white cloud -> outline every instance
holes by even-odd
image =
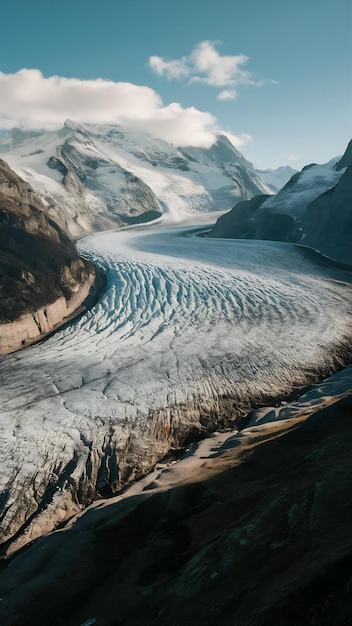
[[[238,136],[234,135],[234,134],[227,131],[221,131],[221,134],[226,136],[233,145],[239,150],[241,150],[244,146],[253,141],[253,137],[251,135],[244,133],[242,133]]]
[[[166,107],[161,108],[152,116],[147,120],[133,120],[133,128],[137,127],[165,140],[180,146],[192,146],[210,147],[216,139],[217,133],[215,129],[216,118],[209,113],[200,111],[193,107],[185,109],[178,103],[172,103]]]
[[[157,56],[151,56],[149,59],[149,63],[152,70],[156,73],[162,76],[165,76],[170,79],[179,78],[189,75],[191,69],[188,67],[187,58],[182,58],[178,60],[166,61],[162,58]]]
[[[220,55],[216,49],[214,43],[209,41],[203,41],[196,46],[188,57],[172,60],[166,60],[162,57],[152,55],[149,59],[150,68],[160,76],[164,76],[170,79],[181,79],[187,77],[190,83],[195,82],[201,82],[214,87],[228,87],[229,89],[222,90],[217,97],[218,100],[228,100],[236,98],[236,89],[240,86],[255,86],[260,87],[267,83],[274,83],[277,81],[254,80],[251,72],[244,70],[242,66],[246,64],[249,60],[248,56],[242,54],[238,55]]]
[[[216,99],[221,101],[222,100],[231,100],[236,99],[237,95],[236,91],[234,90],[222,90],[218,95]]]
[[[199,76],[195,76],[192,80],[198,80],[206,83],[209,85],[218,87],[235,85],[249,80],[249,74],[241,69],[240,66],[248,62],[249,58],[245,55],[229,56],[221,56],[217,51],[212,43],[213,42],[205,41],[197,45],[191,55],[191,59],[194,65],[195,70],[202,74]]]
[[[209,147],[215,141],[217,129],[216,120],[210,113],[201,111],[193,107],[183,108],[179,103],[172,103],[167,106],[163,104],[161,97],[151,88],[122,82],[115,82],[101,79],[85,80],[55,76],[45,78],[38,69],[23,69],[13,74],[0,73],[0,128],[9,129],[15,126],[28,129],[44,129],[51,130],[60,128],[66,118],[83,123],[116,123],[126,126],[136,127],[178,145],[189,145]]]

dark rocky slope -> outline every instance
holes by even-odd
[[[320,196],[309,204],[301,219],[301,229],[304,234],[301,243],[320,250],[325,254],[346,263],[352,263],[352,141],[349,146],[344,156],[337,165],[337,169],[347,168],[337,185]]]
[[[319,194],[319,176],[317,175],[315,181],[316,190],[313,199],[302,191],[302,180],[311,169],[314,177],[314,168],[321,167],[312,165],[295,174],[274,199],[264,195],[239,203],[228,213],[219,218],[208,236],[215,237],[242,238],[288,241],[302,244],[317,249],[322,253],[344,263],[352,264],[352,142],[350,142],[344,155],[332,168],[337,173],[344,169],[337,183],[323,192]],[[322,184],[327,184],[322,176]]]
[[[2,564],[0,574],[1,624],[23,626],[46,624],[76,626],[81,624],[141,626],[180,626],[184,624],[224,626],[295,626],[299,625],[340,626],[352,622],[351,576],[352,550],[351,530],[352,484],[350,453],[352,442],[352,394],[347,392],[344,398],[328,399],[326,408],[317,410],[307,419],[303,412],[300,418],[254,434],[248,445],[234,446],[215,458],[210,458],[182,484],[138,502],[136,497],[125,500],[125,508],[110,504],[110,514],[96,508],[84,523],[42,539]]]
[[[262,205],[269,196],[267,195],[258,195],[249,200],[240,202],[229,212],[220,217],[209,234],[210,237],[234,238],[245,239],[259,239],[275,241],[291,241],[298,240],[300,236],[295,219],[291,215],[283,214],[273,214],[268,210],[263,209]]]
[[[10,352],[39,338],[52,330],[80,307],[92,288],[95,278],[95,270],[91,263],[79,256],[74,246],[60,228],[48,216],[43,205],[34,193],[30,185],[17,176],[4,161],[0,160],[0,353]]]

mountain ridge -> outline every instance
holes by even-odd
[[[229,212],[220,217],[209,233],[210,237],[261,239],[292,242],[310,247],[345,264],[352,264],[352,212],[351,207],[352,185],[352,142],[350,142],[343,156],[334,158],[324,165],[311,164],[306,166],[300,171],[296,173],[276,195],[268,197],[264,195],[239,203]]]
[[[249,198],[260,193],[270,193],[269,189],[259,177],[254,168],[224,135],[219,135],[211,148],[179,147],[143,132],[123,128],[115,124],[78,124],[67,119],[64,125],[59,131],[36,133],[13,130],[0,139],[0,153],[6,153],[6,157],[12,168],[32,185],[47,207],[49,212],[72,237],[88,232],[107,229],[132,223],[145,222],[147,217],[162,217],[164,221],[171,223],[179,222],[193,213],[230,209],[236,201]]]
[[[256,169],[256,172],[268,187],[272,194],[276,194],[292,177],[292,176],[299,171],[290,166],[284,165],[276,168]]]

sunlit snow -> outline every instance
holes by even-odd
[[[141,131],[123,128],[117,125],[91,124],[81,125],[67,121],[62,129],[33,136],[23,136],[12,144],[6,136],[0,140],[0,152],[12,168],[34,188],[56,220],[63,220],[65,214],[68,229],[73,236],[92,231],[115,227],[117,215],[128,215],[128,179],[136,177],[141,185],[146,185],[155,203],[151,208],[163,214],[163,220],[168,223],[180,222],[187,216],[200,212],[229,210],[239,200],[257,193],[270,191],[251,166],[225,136],[219,136],[217,144],[212,149],[191,148],[181,148]],[[68,168],[84,181],[84,185],[73,192],[62,184],[63,173],[48,166],[49,158],[61,158],[62,146],[70,153],[65,155]]]
[[[332,188],[337,184],[345,170],[346,169],[336,170],[335,167],[341,157],[337,157],[322,165],[314,164],[308,166],[296,175],[296,181],[294,185],[289,184],[282,189],[275,195],[268,199],[262,204],[262,208],[268,209],[272,212],[282,212],[297,216],[301,215],[307,205],[320,195]]]

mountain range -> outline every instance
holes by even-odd
[[[126,129],[116,125],[78,124],[67,120],[59,131],[36,133],[14,129],[0,139],[0,152],[16,172],[26,181],[30,183],[47,208],[49,214],[72,236],[78,236],[84,233],[153,220],[162,216],[165,222],[179,222],[188,216],[198,212],[223,211],[229,210],[236,202],[248,199],[258,194],[272,193],[274,173],[265,172],[262,179],[254,168],[224,135],[219,135],[211,148],[178,147],[144,132]],[[292,172],[284,170],[280,178],[288,180]],[[270,183],[264,183],[265,177],[269,177]]]
[[[336,157],[324,165],[309,164],[299,172],[286,165],[273,170],[258,170],[236,149],[225,135],[219,135],[211,148],[179,147],[143,132],[105,124],[80,124],[67,120],[60,130],[48,132],[38,132],[13,129],[0,139],[0,151],[16,173],[29,183],[45,207],[50,218],[54,219],[69,236],[76,237],[86,233],[158,220],[166,224],[180,223],[195,214],[225,211],[209,234],[213,237],[247,238],[288,241],[312,247],[342,262],[351,263],[352,257],[350,192],[351,186],[352,149],[350,144],[342,158]]]
[[[351,367],[324,382],[320,380],[351,360],[351,299],[350,270],[303,247],[272,242],[215,240],[216,236],[304,243],[345,262],[351,262],[351,209],[352,143],[341,158],[296,172],[288,168],[258,172],[222,135],[210,149],[179,148],[146,135],[111,126],[66,124],[61,130],[49,133],[12,131],[0,140],[1,150],[15,170],[0,159],[0,353],[12,351],[36,341],[80,311],[98,288],[99,267],[105,269],[106,283],[95,306],[43,343],[1,359],[0,535],[2,555],[17,554],[0,562],[0,620],[5,626],[54,622],[62,625],[174,623],[211,624],[342,624],[350,614],[350,491],[349,453],[351,402]],[[219,219],[208,239],[183,228],[129,229],[83,237],[77,246],[93,263],[79,256],[68,236],[159,219],[166,223],[181,222],[191,214],[235,207]],[[34,540],[63,524],[93,500],[93,506],[70,521],[65,530]],[[189,445],[208,431],[226,427],[226,432],[214,434],[197,448]],[[103,500],[144,474],[148,474],[118,498]],[[178,463],[173,463],[183,445],[187,455]],[[310,387],[297,399],[297,389],[309,383]]]

